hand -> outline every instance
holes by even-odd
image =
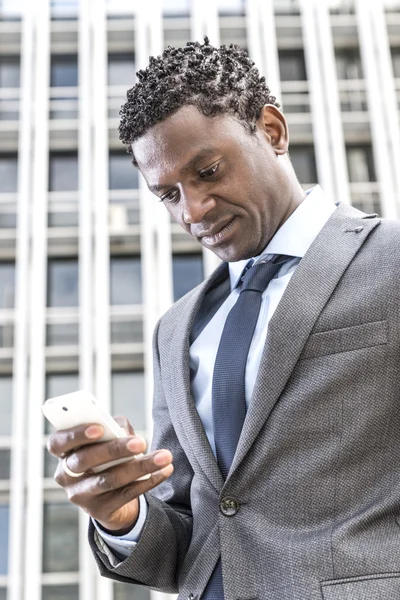
[[[54,478],[59,485],[64,488],[70,501],[80,507],[92,517],[98,521],[103,528],[115,534],[122,535],[130,531],[138,518],[139,508],[139,496],[155,487],[168,478],[173,473],[172,454],[167,450],[160,450],[145,456],[133,458],[146,450],[146,440],[135,435],[130,423],[123,417],[115,417],[116,421],[129,433],[126,437],[98,443],[103,434],[103,429],[100,425],[92,424],[82,425],[66,430],[58,431],[51,436],[48,443],[49,452],[60,459]],[[95,474],[91,469],[110,461],[130,456],[134,459],[120,464]],[[78,478],[71,477],[64,472],[62,461],[67,457],[67,465],[71,471],[84,474]],[[150,473],[150,478],[140,481],[136,480]]]

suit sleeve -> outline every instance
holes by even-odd
[[[142,585],[167,593],[177,593],[179,574],[190,543],[192,531],[192,515],[190,501],[190,488],[193,472],[186,456],[177,438],[164,395],[158,348],[158,334],[160,323],[155,330],[153,343],[154,353],[154,392],[153,409],[154,431],[152,450],[164,448],[169,449],[173,454],[174,471],[170,478],[147,494],[148,513],[140,539],[128,558],[120,562],[112,561],[112,554],[101,548],[93,524],[89,523],[89,542],[101,574],[112,579],[123,582]]]

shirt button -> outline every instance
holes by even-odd
[[[223,498],[220,502],[220,509],[222,513],[226,516],[235,516],[239,509],[239,504],[236,499],[235,499],[231,497],[225,497],[227,498]]]

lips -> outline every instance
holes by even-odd
[[[206,243],[209,246],[215,245],[225,241],[226,237],[230,234],[231,226],[235,220],[235,216],[227,221],[219,224],[215,226],[211,229],[200,234],[196,236],[199,239],[201,239],[202,243]]]

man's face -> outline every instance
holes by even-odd
[[[255,133],[250,133],[233,117],[226,115],[207,117],[200,113],[194,106],[188,105],[149,129],[144,135],[133,143],[132,148],[140,170],[144,177],[150,190],[161,199],[172,216],[179,224],[204,246],[210,249],[221,259],[230,262],[252,257],[260,254],[277,230],[298,205],[294,192],[296,180],[292,171],[285,166],[287,161],[277,158],[287,151],[287,131],[285,119],[278,109],[269,105],[263,108]]]

